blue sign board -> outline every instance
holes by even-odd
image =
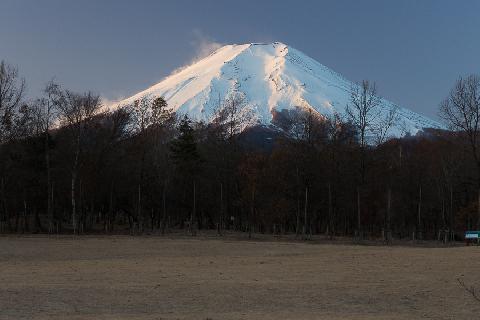
[[[465,239],[480,239],[480,231],[466,231],[465,234]]]

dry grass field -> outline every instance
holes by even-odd
[[[178,238],[111,236],[107,237],[71,237],[51,238],[44,236],[26,237],[0,237],[0,319],[251,319],[480,319],[480,305],[457,282],[458,276],[480,288],[480,247],[425,248],[406,246],[369,246],[338,244],[316,244],[295,242],[220,240],[204,238]]]

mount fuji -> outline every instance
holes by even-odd
[[[162,96],[173,110],[179,114],[187,114],[190,118],[207,122],[213,119],[219,106],[234,92],[241,93],[244,98],[243,112],[250,112],[252,124],[271,126],[274,113],[297,108],[313,110],[326,117],[336,114],[344,117],[346,107],[350,100],[350,92],[354,84],[342,76],[299,51],[282,43],[276,42],[269,44],[254,43],[239,45],[227,45],[222,47],[203,59],[172,74],[157,84],[118,103],[120,106],[129,104],[145,96],[155,97]],[[381,98],[380,103],[381,113],[387,114],[395,108],[398,120],[391,128],[389,135],[399,137],[408,133],[413,135],[425,128],[444,128],[440,123]]]

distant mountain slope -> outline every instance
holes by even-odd
[[[297,50],[282,43],[267,44],[226,45],[205,58],[168,77],[150,88],[120,102],[120,105],[128,104],[145,95],[156,96],[163,96],[174,110],[181,114],[187,113],[192,119],[210,121],[218,107],[232,92],[238,92],[244,95],[246,103],[243,109],[251,115],[252,124],[270,125],[274,111],[296,108],[314,109],[324,116],[329,116],[335,113],[345,114],[345,108],[350,98],[350,90],[354,84],[335,72]],[[392,129],[390,135],[401,136],[407,133],[415,134],[424,128],[442,128],[442,125],[426,117],[382,99],[382,109],[386,114],[393,108],[398,108],[398,122]]]

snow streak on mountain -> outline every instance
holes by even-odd
[[[344,115],[346,106],[350,99],[350,93],[353,83],[299,51],[282,43],[277,42],[269,44],[226,45],[205,58],[168,77],[152,87],[120,102],[120,105],[126,105],[146,95],[153,97],[163,96],[174,111],[180,114],[188,114],[192,119],[208,121],[212,119],[220,104],[234,92],[242,94],[246,102],[243,109],[251,115],[252,124],[270,125],[274,114],[283,110],[299,108],[315,110],[323,116]],[[415,134],[424,128],[442,128],[440,124],[405,108],[401,108],[382,98],[381,103],[382,112],[389,113],[392,108],[397,108],[398,121],[389,134],[400,137],[406,133]]]

